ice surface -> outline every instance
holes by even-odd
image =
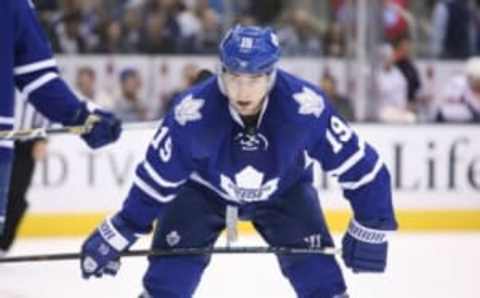
[[[373,274],[359,275],[344,271],[352,298],[422,298],[426,297],[443,298],[480,298],[478,271],[480,267],[480,233],[464,234],[398,234],[392,236],[388,273],[381,275]],[[116,278],[106,277],[102,279],[85,281],[80,276],[79,263],[75,261],[29,263],[9,265],[0,265],[0,298],[82,298],[87,297],[104,298],[136,298],[141,291],[141,280],[147,264],[144,258],[124,258],[121,270]],[[281,274],[273,255],[217,255],[213,259],[196,294],[195,298],[291,298],[295,296],[288,283]],[[78,251],[83,239],[20,239],[10,255],[38,254],[68,252]],[[259,238],[241,236],[238,245],[259,245],[263,244]],[[135,246],[137,248],[148,247],[148,242],[146,238]],[[221,240],[219,245],[225,244]]]

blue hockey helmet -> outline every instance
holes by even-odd
[[[226,34],[219,47],[220,57],[223,67],[230,72],[254,74],[269,73],[273,71],[276,63],[280,57],[280,50],[278,38],[271,28],[265,28],[254,26],[245,26],[237,25]]]

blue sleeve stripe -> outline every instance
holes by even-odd
[[[147,161],[144,161],[143,166],[143,167],[151,178],[161,187],[168,188],[175,188],[185,183],[186,180],[182,180],[178,182],[169,181],[161,177]]]
[[[11,140],[0,140],[0,147],[3,148],[13,149],[14,147],[14,142]]]
[[[384,165],[383,161],[379,158],[376,163],[372,171],[365,175],[360,179],[358,181],[344,182],[339,183],[341,187],[345,190],[354,190],[359,188],[373,181],[376,177],[378,173]]]
[[[49,82],[58,78],[59,77],[57,73],[52,72],[48,72],[37,79],[26,85],[22,91],[25,98],[28,98],[31,93],[40,88]]]
[[[14,117],[6,117],[0,116],[0,125],[14,125],[15,121]]]
[[[350,169],[357,163],[364,158],[365,154],[365,147],[366,145],[364,141],[360,139],[358,139],[358,141],[359,149],[347,159],[338,167],[327,172],[329,174],[336,177],[340,176],[346,172]]]
[[[134,179],[134,184],[141,190],[146,194],[157,201],[163,203],[167,203],[173,200],[176,196],[177,195],[172,195],[164,196],[162,195],[153,188],[150,186],[145,182],[137,175],[136,175]]]
[[[28,74],[31,73],[41,70],[49,68],[56,67],[57,65],[56,61],[54,58],[50,58],[52,59],[43,60],[32,63],[26,65],[18,66],[14,68],[14,74],[15,76]]]

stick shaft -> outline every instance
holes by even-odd
[[[333,248],[316,249],[302,248],[272,247],[217,247],[213,248],[181,248],[166,250],[133,250],[122,253],[122,257],[156,256],[178,256],[193,255],[216,254],[311,254],[334,255],[340,253],[339,249]],[[81,255],[80,253],[61,253],[57,254],[31,255],[19,256],[0,258],[0,263],[38,262],[47,261],[59,261],[76,260],[80,259]]]
[[[11,140],[22,140],[40,137],[45,138],[51,136],[66,134],[80,135],[88,132],[92,124],[88,123],[89,124],[78,126],[68,126],[56,128],[41,128],[18,130],[0,131],[0,139]],[[155,121],[150,122],[132,123],[122,125],[123,130],[133,130],[148,129],[157,127],[159,122]]]

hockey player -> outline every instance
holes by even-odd
[[[14,126],[14,87],[18,88],[35,108],[52,121],[61,123],[65,125],[82,125],[91,114],[95,114],[99,120],[94,126],[90,133],[81,136],[91,148],[96,148],[114,141],[118,138],[121,130],[120,122],[110,113],[88,106],[77,99],[67,85],[60,79],[56,63],[52,55],[49,44],[37,20],[32,2],[27,0],[5,0],[0,2],[0,96],[0,130],[12,130]],[[0,236],[5,222],[5,210],[8,191],[11,163],[13,156],[13,141],[0,139]]]
[[[81,269],[84,278],[117,273],[119,266],[119,254],[129,248],[139,236],[150,232],[154,219],[158,222],[152,248],[163,249],[186,247],[211,247],[225,226],[224,215],[227,204],[237,206],[240,219],[251,221],[258,232],[271,246],[331,248],[334,244],[323,215],[316,192],[312,185],[312,160],[318,160],[325,171],[338,178],[354,213],[342,242],[343,256],[346,266],[357,272],[383,272],[386,266],[387,252],[387,232],[397,228],[392,205],[389,173],[375,150],[359,138],[343,119],[336,113],[322,92],[314,85],[300,79],[276,67],[280,52],[277,36],[268,28],[238,26],[228,32],[220,46],[221,72],[181,94],[163,120],[147,151],[145,159],[137,168],[133,184],[122,208],[118,213],[101,224],[85,242],[82,247]],[[347,298],[345,283],[339,266],[333,256],[307,254],[303,255],[279,255],[278,260],[283,274],[290,282],[299,297],[318,298]],[[145,290],[142,297],[169,298],[192,297],[210,257],[199,255],[177,257],[149,257],[149,266],[143,281]]]

